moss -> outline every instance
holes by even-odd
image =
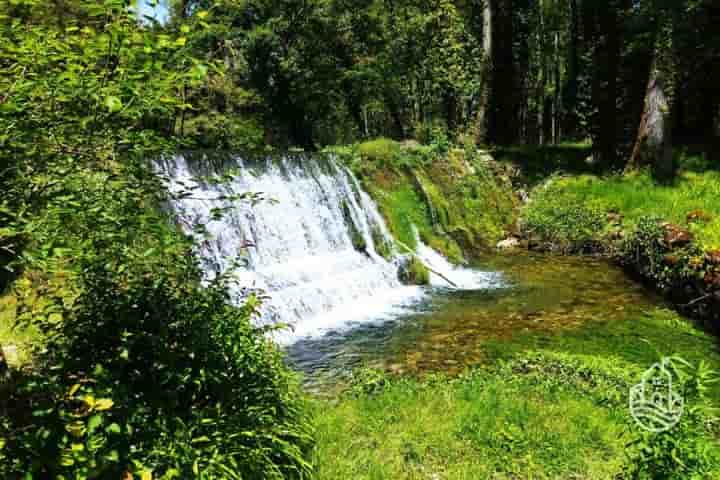
[[[384,258],[388,260],[392,257],[393,251],[393,245],[389,242],[378,228],[374,227],[371,232],[372,237],[376,252]]]
[[[411,256],[407,262],[401,266],[398,273],[400,281],[405,284],[412,285],[428,285],[430,280],[430,273],[426,266],[419,260],[415,256]]]
[[[392,140],[383,137],[358,144],[358,150],[361,156],[366,160],[377,164],[380,166],[388,166],[394,164],[401,151],[400,144]]]
[[[359,252],[365,253],[367,250],[367,244],[363,236],[355,224],[352,218],[348,205],[343,201],[341,207],[345,223],[348,227],[350,231],[350,237],[354,248]]]
[[[454,263],[460,263],[494,245],[504,234],[506,225],[513,222],[515,205],[510,184],[492,171],[480,160],[482,152],[453,148],[441,150],[433,147],[399,143],[386,139],[377,139],[359,145],[354,149],[335,149],[340,159],[348,164],[377,203],[394,237],[412,249],[417,247],[416,233],[424,243],[441,252]]]

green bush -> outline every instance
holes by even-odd
[[[19,322],[28,322],[40,329],[48,342],[36,351],[34,369],[27,375],[18,374],[5,405],[1,427],[0,474],[6,479],[28,473],[38,478],[120,478],[123,472],[152,472],[156,478],[306,478],[311,470],[304,458],[312,443],[312,432],[296,382],[273,343],[251,321],[261,303],[251,296],[239,308],[232,303],[224,277],[204,287],[190,242],[176,231],[169,218],[153,207],[154,185],[143,167],[118,171],[111,183],[103,175],[83,172],[67,176],[62,185],[65,195],[61,201],[50,201],[41,216],[25,225],[25,233],[34,241],[28,254],[36,257],[35,266],[45,265],[36,283],[50,285],[41,278],[66,274],[73,282],[58,289],[45,288],[43,297],[50,300],[39,313],[21,283],[17,288]],[[45,248],[51,234],[67,213],[63,202],[72,202],[80,212],[67,221],[65,235],[53,250]]]
[[[536,193],[531,202],[525,209],[522,215],[523,229],[532,237],[566,251],[577,251],[597,246],[607,225],[606,213],[603,209],[586,201],[562,195],[562,179],[550,184]]]

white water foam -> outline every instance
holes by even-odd
[[[430,271],[430,283],[432,286],[462,290],[479,290],[491,288],[498,288],[503,286],[502,274],[495,272],[487,272],[474,269],[456,266],[452,265],[448,260],[439,253],[423,243],[418,238],[417,255],[427,267],[440,273],[442,276]],[[446,279],[452,281],[454,285],[450,284]]]

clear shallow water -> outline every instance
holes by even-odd
[[[330,330],[325,335],[300,340],[286,347],[291,365],[303,373],[309,388],[322,388],[344,380],[352,369],[359,366],[367,366],[405,374],[418,374],[435,371],[458,373],[467,367],[490,360],[516,337],[526,335],[549,336],[568,331],[589,328],[595,323],[628,321],[664,304],[656,295],[627,277],[621,270],[600,260],[581,258],[552,257],[540,255],[516,255],[489,258],[480,262],[482,269],[501,273],[502,283],[487,282],[486,288],[458,291],[435,286],[427,288],[425,297],[410,309],[342,330]]]

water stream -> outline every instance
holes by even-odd
[[[180,155],[157,164],[159,169],[169,177],[171,190],[182,197],[171,204],[181,224],[200,241],[200,256],[208,279],[240,262],[235,272],[238,300],[253,290],[267,294],[260,323],[283,323],[290,327],[276,337],[286,348],[291,365],[303,372],[308,386],[326,385],[346,376],[353,368],[362,365],[411,374],[432,371],[456,372],[499,355],[511,340],[530,334],[541,347],[544,337],[562,331],[587,328],[594,323],[625,321],[661,304],[660,300],[603,261],[523,255],[487,258],[471,268],[453,266],[438,253],[420,242],[416,253],[428,267],[442,275],[431,274],[430,287],[402,286],[397,274],[402,257],[374,203],[349,171],[326,157],[290,156],[274,159],[250,160],[239,157],[224,157],[221,161]],[[265,199],[256,204],[233,197],[250,191]],[[228,177],[223,183],[212,180],[220,173]]]

